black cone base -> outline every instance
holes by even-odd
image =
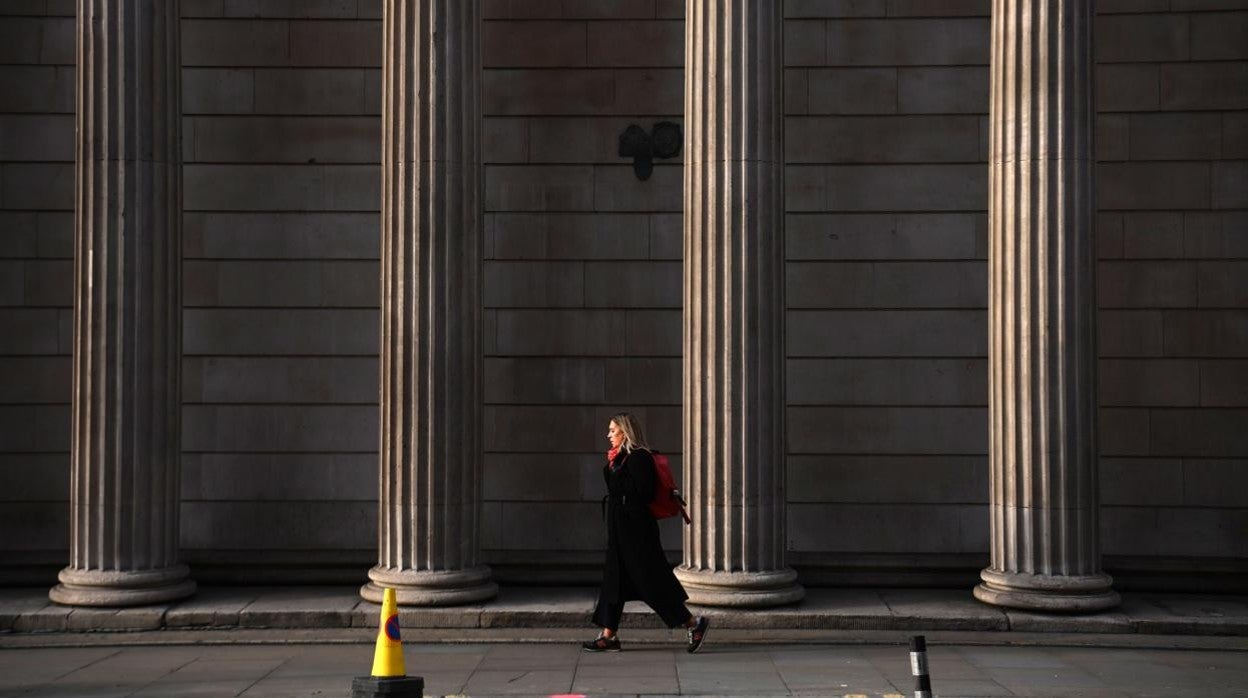
[[[384,696],[398,698],[423,698],[423,690],[424,686],[422,677],[368,677],[355,677],[352,684],[352,698],[371,698],[379,696]]]

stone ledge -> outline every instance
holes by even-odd
[[[299,628],[293,629],[203,628],[116,632],[0,632],[0,650],[22,648],[98,647],[215,645],[373,645],[377,631],[370,628]],[[970,631],[923,631],[929,646],[939,645],[1146,649],[1168,649],[1248,651],[1248,636],[1186,635],[1156,635],[1148,634]],[[760,630],[720,628],[715,631],[715,644],[784,645],[907,645],[915,631],[879,630]],[[413,629],[404,631],[404,643],[429,645],[444,644],[578,644],[586,639],[586,627],[572,628],[519,628]],[[681,646],[685,640],[680,630],[637,628],[627,631],[629,645]]]
[[[709,616],[720,630],[771,632],[838,631],[935,631],[1139,635],[1248,636],[1248,597],[1149,593],[1125,593],[1122,606],[1110,612],[1081,616],[1040,614],[995,608],[975,601],[968,590],[930,589],[854,589],[812,588],[798,605],[765,610],[693,609]],[[15,634],[266,629],[371,629],[377,622],[380,606],[359,599],[357,587],[207,587],[194,597],[179,603],[123,609],[77,609],[52,604],[43,588],[0,589],[0,632]],[[404,628],[431,630],[530,629],[543,630],[588,628],[596,591],[590,588],[504,587],[493,602],[459,607],[401,609],[400,622]],[[624,628],[662,631],[662,625],[643,603],[631,602],[625,607]]]

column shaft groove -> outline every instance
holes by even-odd
[[[685,111],[687,138],[684,172],[684,463],[693,523],[685,532],[684,559],[677,573],[695,604],[765,606],[797,601],[804,595],[793,571],[785,566],[783,183],[782,136],[782,19],[780,3],[767,0],[688,0],[686,15],[686,74]]]
[[[479,0],[385,0],[383,20],[382,287],[379,560],[361,594],[367,599],[380,602],[383,587],[396,588],[399,604],[439,605],[472,602],[492,597],[498,591],[487,568],[479,564],[482,402],[480,225]]]
[[[993,7],[990,124],[990,462],[991,562],[974,594],[988,603],[1024,608],[1073,611],[1100,610],[1118,603],[1109,577],[1101,572],[1097,537],[1095,327],[1092,53],[1092,10],[1090,0],[996,0]]]
[[[49,593],[53,601],[66,604],[112,606],[154,603],[188,596],[196,587],[179,561],[180,357],[180,114],[179,3],[156,0],[78,0],[77,17],[74,361],[72,378],[71,519],[70,564],[58,575],[61,583]]]

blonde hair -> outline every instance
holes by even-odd
[[[648,450],[643,430],[639,420],[628,412],[621,412],[612,416],[611,420],[624,435],[622,447],[625,453],[629,453],[633,450],[638,448]]]

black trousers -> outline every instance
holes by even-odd
[[[624,602],[613,602],[605,601],[600,594],[593,616],[594,623],[600,627],[614,631],[618,630],[624,607]],[[682,603],[678,607],[662,608],[651,607],[669,628],[675,628],[683,626],[692,615]]]

